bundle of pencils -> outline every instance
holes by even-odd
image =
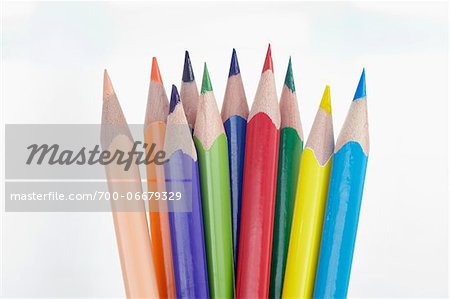
[[[117,164],[105,165],[109,191],[124,195],[121,200],[111,202],[115,230],[127,298],[282,298],[343,298],[347,295],[369,151],[369,141],[365,75],[363,71],[346,119],[335,146],[333,128],[330,87],[326,86],[305,147],[292,66],[290,57],[279,103],[277,96],[271,49],[269,44],[256,94],[250,112],[247,101],[236,52],[233,48],[221,114],[218,109],[206,63],[199,95],[189,54],[185,52],[180,94],[173,84],[169,104],[157,62],[153,57],[144,128],[146,150],[164,151],[166,156],[164,166],[152,163],[146,165],[148,192],[180,194],[179,200],[171,201],[170,194],[149,202],[149,226],[143,200],[129,201],[127,194],[143,192],[137,163],[127,170]],[[104,76],[101,143],[104,150],[129,152],[134,142],[106,70]]]

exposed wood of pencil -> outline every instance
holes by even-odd
[[[175,298],[175,287],[172,258],[170,233],[169,220],[167,212],[167,206],[165,201],[151,201],[149,204],[149,209],[150,227],[155,268],[160,296],[166,298]],[[155,56],[152,60],[152,66],[145,120],[144,140],[148,145],[146,149],[148,151],[153,144],[155,144],[154,153],[163,150],[166,127],[165,123],[168,111],[168,99],[163,84],[160,72]],[[146,165],[147,181],[147,187],[149,192],[166,192],[165,187],[164,166],[151,163]]]
[[[211,87],[211,90],[206,90],[202,92],[198,106],[194,134],[202,144],[206,150],[209,150],[218,137],[220,135],[225,133],[223,125],[217,105],[216,100]],[[207,75],[208,79],[209,81],[209,75]],[[206,70],[206,64],[205,67]]]
[[[264,67],[263,72],[260,79],[255,97],[250,114],[248,118],[248,122],[250,122],[254,116],[255,116],[259,113],[264,113],[270,118],[277,129],[281,128],[280,127],[281,117],[278,102],[274,80],[273,65],[271,54],[271,49],[269,44],[269,47]]]
[[[318,111],[316,116],[307,141],[305,148],[309,148],[313,151],[316,158],[320,165],[324,165],[328,162],[332,155],[334,151],[334,142],[333,123],[331,113],[327,111],[329,101],[323,101],[322,99],[321,105]],[[329,93],[329,87],[327,86],[325,93]],[[323,96],[326,97],[326,94]]]
[[[232,116],[236,115],[240,116],[245,119],[247,119],[249,113],[249,109],[247,101],[243,83],[240,71],[237,73],[229,76],[228,79],[225,91],[224,101],[223,101],[221,113],[222,121],[224,122]],[[236,54],[235,50],[233,48],[233,58],[231,68],[233,67],[233,63],[237,65],[235,68],[238,68]]]
[[[360,144],[366,156],[368,156],[370,148],[368,124],[368,115],[366,95],[365,70],[363,70],[354,99],[349,109],[348,113],[337,140],[336,145],[335,152],[337,152],[347,143],[353,141]]]
[[[222,121],[224,122],[232,116],[236,115],[240,116],[245,119],[247,119],[249,113],[249,109],[241,76],[241,73],[236,75],[228,78],[224,99],[221,112]]]
[[[181,100],[179,103],[177,103],[169,114],[167,118],[167,134],[165,139],[164,150],[166,152],[166,156],[169,157],[175,152],[179,150],[185,154],[191,157],[193,161],[197,161],[197,155],[194,143],[192,139],[192,135],[188,125],[186,116],[183,108]]]
[[[119,199],[118,201],[111,201],[113,212],[113,217],[122,271],[127,298],[153,298],[158,297],[158,293],[149,234],[145,212],[145,207],[143,201],[135,201],[131,202]],[[102,147],[112,152],[119,150],[126,152],[130,151],[133,145],[133,141],[119,103],[116,96],[109,77],[105,69],[104,77],[103,98],[102,129]],[[142,192],[140,175],[137,166],[133,165],[129,171],[123,171],[123,165],[112,164],[105,166],[110,193],[116,192],[125,199],[128,192]],[[130,210],[134,212],[125,212]]]
[[[294,129],[297,133],[302,141],[304,140],[302,125],[300,115],[294,82],[292,71],[292,63],[290,58],[286,76],[285,83],[283,87],[282,94],[280,98],[280,104],[281,125],[281,129],[290,127]]]

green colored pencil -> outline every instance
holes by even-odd
[[[303,135],[296,95],[293,75],[291,59],[289,61],[285,81],[280,100],[281,125],[278,164],[277,183],[274,224],[272,250],[271,270],[269,298],[281,298],[288,249],[291,229],[292,219],[295,201],[297,181],[300,163],[303,147]]]
[[[197,149],[201,183],[201,189],[203,214],[210,293],[211,298],[233,298],[234,288],[232,233],[230,193],[227,140],[221,118],[213,92],[207,67],[205,62],[203,78],[194,131],[194,141]]]

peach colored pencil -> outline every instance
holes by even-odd
[[[110,194],[119,194],[118,201],[111,201],[113,218],[125,289],[127,298],[158,298],[158,292],[152,255],[151,245],[144,203],[143,201],[130,201],[126,199],[128,193],[142,193],[141,180],[138,167],[134,164],[126,172],[123,165],[115,164],[105,165]],[[102,124],[101,141],[103,149],[113,153],[117,151],[129,152],[132,148],[134,142],[109,77],[105,69],[104,78]]]

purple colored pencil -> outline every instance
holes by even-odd
[[[173,198],[182,197],[178,200],[168,201],[174,272],[177,298],[209,298],[209,288],[203,226],[202,211],[198,167],[197,156],[191,133],[177,89],[173,84],[171,97],[169,114],[167,120],[166,136],[164,149],[169,160],[165,165],[166,189],[169,199],[173,194]]]

